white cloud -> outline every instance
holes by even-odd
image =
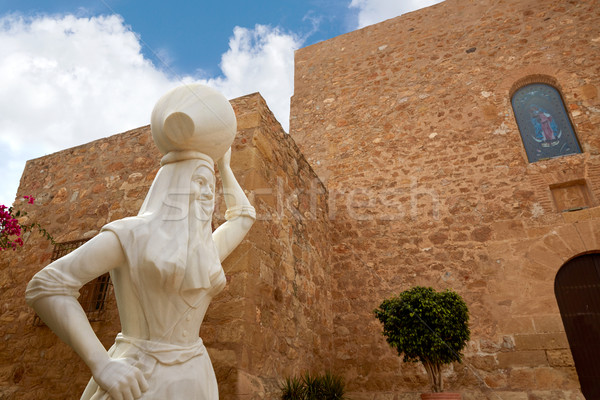
[[[351,8],[355,8],[359,10],[358,19],[358,28],[362,28],[400,15],[409,12],[441,2],[443,0],[352,0],[349,6]]]
[[[302,46],[302,39],[290,33],[285,33],[276,28],[257,24],[253,30],[235,26],[233,37],[229,40],[229,50],[222,56],[221,67],[224,76],[219,78],[206,80],[205,83],[219,90],[228,98],[233,98],[259,91],[286,131],[289,125],[290,99],[293,93],[294,57],[294,51]]]
[[[138,38],[118,15],[79,18],[72,15],[29,18],[13,15],[0,17],[0,47],[3,51],[0,63],[0,204],[12,204],[26,160],[147,124],[154,103],[167,90],[181,83],[178,79],[169,76],[143,57]],[[230,98],[260,91],[286,130],[289,118],[289,99],[293,91],[293,51],[301,45],[300,39],[274,28],[258,25],[252,30],[236,27],[230,42],[230,49],[222,56],[223,77],[205,80]],[[191,81],[192,77],[184,77],[182,81]]]
[[[97,139],[148,123],[151,107],[161,94],[173,86],[172,82],[141,55],[138,39],[125,25],[119,16],[103,16],[91,18],[78,18],[71,15],[50,17],[29,18],[13,15],[0,17],[0,47],[4,51],[0,61],[0,164],[2,175],[0,186],[0,204],[12,203],[26,160]]]

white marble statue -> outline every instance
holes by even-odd
[[[221,263],[239,244],[254,222],[255,212],[235,178],[230,167],[230,147],[236,132],[236,118],[230,104],[221,94],[205,86],[194,84],[174,89],[159,100],[152,113],[151,128],[155,142],[164,155],[157,175],[137,216],[115,221],[104,226],[98,235],[73,252],[49,265],[35,275],[27,287],[26,299],[49,327],[64,341],[72,347],[90,368],[92,377],[81,399],[103,399],[218,400],[218,388],[211,362],[198,333],[210,300],[222,290],[226,282]],[[108,353],[93,331],[83,310],[77,300],[81,286],[108,271],[113,282],[122,329]],[[226,222],[212,233],[211,222],[215,200],[215,180],[213,160],[217,160],[227,207]]]

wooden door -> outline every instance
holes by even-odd
[[[574,258],[563,265],[557,274],[555,281],[555,293],[569,343],[574,360],[582,391],[586,399],[600,399],[600,254],[587,254]]]

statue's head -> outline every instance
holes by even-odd
[[[205,154],[214,160],[220,159],[230,147],[236,134],[237,126],[235,114],[228,100],[217,91],[204,85],[195,83],[181,86],[170,91],[161,97],[153,109],[151,117],[151,129],[153,138],[159,150],[165,155],[172,152],[192,154],[196,152]]]

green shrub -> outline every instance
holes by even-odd
[[[281,395],[281,400],[341,400],[345,399],[345,385],[342,378],[327,372],[323,375],[311,375],[308,371],[300,378],[295,376],[286,378],[280,385]]]
[[[303,380],[295,376],[286,378],[280,385],[280,389],[282,393],[281,398],[283,400],[293,400],[304,399],[305,390]]]
[[[345,399],[345,385],[343,380],[341,377],[334,375],[327,371],[321,378],[322,389],[323,399],[334,400],[338,400]]]
[[[467,305],[458,294],[449,290],[438,292],[428,287],[414,287],[382,302],[378,309],[374,310],[375,315],[383,325],[383,334],[390,346],[396,349],[399,355],[404,354],[404,361],[415,362],[422,362],[428,374],[433,392],[443,392],[443,384],[441,370],[442,366],[456,361],[461,362],[462,356],[461,352],[470,338],[470,331],[468,325],[469,317]]]

